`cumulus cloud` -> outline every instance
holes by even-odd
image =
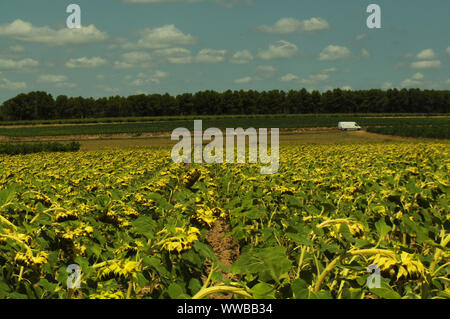
[[[352,89],[352,87],[348,85],[346,85],[342,87],[341,90],[347,91],[351,91]]]
[[[4,24],[0,25],[0,36],[8,37],[20,41],[46,44],[52,46],[79,45],[104,41],[108,39],[107,33],[99,31],[94,25],[85,26],[73,29],[65,28],[55,30],[47,26],[41,27],[37,27],[28,22],[18,19],[9,24]]]
[[[190,50],[183,48],[166,48],[168,49],[163,49],[155,50],[154,53],[158,56],[163,58],[168,62],[174,64],[188,64],[193,62],[193,58]]]
[[[328,73],[323,71],[320,71],[322,72],[311,74],[305,78],[301,78],[295,74],[289,73],[281,77],[279,80],[286,83],[289,82],[293,82],[298,84],[307,85],[315,85],[321,82],[323,82],[327,81],[330,77]]]
[[[333,67],[325,69],[324,69],[320,72],[323,73],[333,73],[338,71],[337,68]]]
[[[355,39],[358,41],[362,40],[368,36],[365,34],[360,34],[358,35],[357,35]]]
[[[298,81],[301,79],[298,76],[291,73],[289,73],[285,75],[281,77],[280,76],[280,81],[283,82],[291,82]]]
[[[363,48],[361,51],[361,54],[363,58],[367,58],[367,59],[371,58],[371,56],[370,52],[366,49]]]
[[[170,75],[166,72],[160,71],[156,71],[149,74],[141,73],[138,74],[136,79],[130,82],[130,85],[138,87],[143,86],[149,86],[153,84],[160,84],[161,80],[166,78]],[[126,78],[126,80],[127,80],[131,79],[131,75],[130,77]]]
[[[416,57],[419,59],[424,60],[431,60],[435,58],[435,52],[431,49],[426,49],[418,53]]]
[[[114,66],[114,68],[118,69],[122,69],[140,67],[147,68],[151,67],[152,56],[148,53],[147,52],[135,51],[131,51],[133,52],[129,52],[122,54],[119,61],[115,61]]]
[[[195,37],[190,34],[184,33],[180,30],[173,24],[170,24],[159,27],[153,28],[147,28],[140,31],[139,34],[140,37],[136,43],[132,43],[125,39],[117,39],[118,44],[115,46],[119,46],[125,49],[130,49],[135,50],[136,48],[155,49],[161,49],[168,48],[191,45],[195,43],[196,41]]]
[[[393,88],[393,83],[388,81],[387,81],[383,83],[381,87],[384,91],[385,90]]]
[[[79,58],[73,58],[66,62],[66,67],[74,69],[75,68],[94,68],[105,65],[107,62],[106,60],[100,57],[94,57],[90,58],[86,57],[83,57]]]
[[[21,70],[23,69],[35,67],[39,65],[39,62],[33,59],[29,58],[23,59],[21,60],[3,59],[0,58],[0,70]]]
[[[277,70],[275,67],[268,65],[264,65],[266,66],[258,66],[256,69],[256,73],[259,79],[264,78],[269,78],[273,77]]]
[[[426,60],[424,61],[420,61],[412,62],[411,64],[411,68],[416,69],[423,69],[440,68],[441,66],[441,62],[438,60]]]
[[[16,53],[22,53],[26,50],[25,49],[22,45],[14,45],[10,47],[9,46],[9,51]]]
[[[76,87],[76,84],[69,81],[69,79],[64,75],[45,74],[38,76],[37,82],[41,83],[50,84],[58,88],[72,88]]]
[[[202,49],[204,50],[199,51],[199,52],[195,58],[195,62],[200,63],[208,63],[206,64],[219,63],[225,61],[225,56],[227,52],[226,50]]]
[[[252,54],[247,50],[243,50],[235,53],[231,59],[231,63],[236,64],[245,64],[251,62],[254,58]]]
[[[27,86],[26,82],[17,82],[9,81],[8,79],[4,78],[0,80],[0,88],[9,90],[13,90],[17,91],[18,90],[22,90],[27,88]]]
[[[263,25],[258,27],[257,29],[262,32],[274,34],[280,34],[284,35],[293,33],[298,32],[311,32],[321,30],[329,29],[329,24],[325,19],[318,17],[318,18],[314,17],[306,20],[300,20],[292,18],[282,18],[276,22],[273,26]]]
[[[416,73],[412,76],[411,77],[406,79],[403,81],[402,80],[401,86],[406,88],[407,87],[418,87],[423,83],[420,81],[424,79],[424,75],[422,73],[418,72],[419,73]]]
[[[259,52],[258,55],[259,58],[264,60],[283,59],[291,58],[297,55],[298,49],[296,45],[287,41],[281,40],[269,45],[269,49],[268,50],[264,50]]]
[[[238,79],[235,80],[234,83],[239,84],[243,84],[248,83],[254,80],[253,79],[253,78],[249,76],[246,77]]]
[[[318,59],[321,61],[333,61],[342,60],[351,57],[351,51],[347,48],[343,46],[335,45],[330,45],[324,49],[320,54]]]

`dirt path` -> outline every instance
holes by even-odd
[[[228,220],[222,219],[218,219],[212,228],[207,235],[207,240],[210,244],[219,260],[219,261],[227,267],[229,267],[235,262],[239,255],[240,248],[238,243],[234,241],[231,236],[226,236],[231,230],[231,226]],[[230,274],[225,274],[228,276]]]
[[[232,237],[227,235],[231,230],[231,226],[230,221],[222,218],[216,221],[212,228],[208,233],[206,237],[207,241],[212,247],[215,254],[219,260],[224,266],[229,267],[236,261],[239,256],[240,252],[240,248],[238,243],[234,241]],[[231,294],[224,295],[218,294],[214,294],[209,296],[210,299],[230,299],[234,296]],[[233,274],[221,270],[222,276],[225,279],[233,279]],[[208,267],[208,273],[210,270],[210,264]]]

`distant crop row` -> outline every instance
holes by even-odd
[[[12,155],[27,154],[43,152],[65,152],[78,151],[80,148],[80,144],[76,142],[72,142],[67,144],[64,144],[56,142],[51,142],[47,143],[4,143],[0,144],[0,154]]]
[[[291,117],[296,118],[300,117],[305,118],[339,118],[343,117],[364,118],[373,118],[371,117],[381,118],[390,117],[388,118],[403,117],[419,117],[434,118],[449,115],[444,113],[359,113],[339,114],[261,114],[239,115],[191,115],[169,116],[129,117],[114,117],[92,118],[59,119],[53,120],[34,120],[12,121],[0,121],[0,125],[4,126],[27,125],[38,125],[47,124],[51,125],[56,124],[84,124],[107,123],[126,123],[147,122],[170,121],[201,119],[251,118],[253,119],[258,118],[282,118]]]
[[[274,128],[289,129],[323,127],[337,127],[338,121],[355,121],[364,128],[383,127],[400,127],[431,126],[431,130],[447,130],[450,123],[450,117],[443,117],[409,118],[405,117],[399,118],[364,117],[358,116],[328,116],[293,115],[289,116],[241,117],[231,117],[203,118],[203,129],[214,127],[221,129],[242,127],[247,128],[251,127],[258,128]],[[166,121],[106,124],[92,125],[43,126],[15,128],[0,128],[0,135],[12,137],[87,135],[137,134],[148,133],[171,132],[176,128],[181,127],[193,130],[195,116],[189,119]],[[437,134],[445,138],[449,135],[442,135],[441,133]]]
[[[431,125],[415,126],[410,125],[408,126],[396,126],[374,127],[368,127],[367,131],[380,134],[394,135],[398,136],[411,137],[430,138],[443,139],[450,139],[450,125],[438,126]]]

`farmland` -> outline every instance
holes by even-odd
[[[383,143],[300,144],[280,147],[280,171],[273,175],[259,175],[259,164],[174,164],[170,157],[170,148],[117,149],[69,153],[48,153],[11,156],[0,155],[0,265],[0,298],[205,298],[225,296],[239,298],[358,298],[450,298],[449,268],[450,215],[448,210],[450,154],[446,143],[430,142],[387,142]],[[67,267],[72,264],[81,266],[80,289],[67,289]],[[379,288],[369,288],[366,283],[368,276],[367,267],[373,264],[380,266],[382,276]]]
[[[245,116],[219,116],[215,117],[203,116],[188,118],[154,118],[149,122],[142,122],[135,118],[130,118],[130,121],[136,120],[138,122],[129,122],[115,123],[81,124],[67,123],[63,125],[32,125],[20,126],[21,122],[17,122],[15,126],[0,126],[0,135],[9,138],[23,138],[52,136],[107,135],[130,134],[138,135],[146,133],[153,133],[172,132],[175,128],[182,127],[192,130],[194,119],[203,119],[204,127],[215,127],[222,129],[236,127],[243,127],[268,128],[275,127],[285,130],[290,130],[321,127],[334,128],[339,121],[355,121],[363,127],[377,132],[403,136],[443,138],[449,138],[450,118],[446,116],[425,117],[421,116],[417,117],[406,116],[388,117],[356,114],[352,115],[313,115],[308,114],[304,115],[285,115]]]

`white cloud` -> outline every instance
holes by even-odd
[[[421,80],[423,80],[424,76],[423,74],[419,72],[408,78],[403,81],[402,80],[401,86],[406,88],[407,87],[418,87],[422,84]]]
[[[441,66],[441,62],[438,60],[431,60],[427,61],[427,60],[425,61],[419,61],[411,63],[411,68],[416,69],[423,69],[436,68],[440,68]]]
[[[129,52],[122,54],[120,59],[119,61],[115,61],[114,66],[114,68],[118,69],[122,69],[140,67],[147,68],[151,67],[152,56],[149,53],[137,51],[132,51],[134,52]]]
[[[39,62],[33,59],[29,58],[23,59],[21,60],[3,59],[0,58],[0,70],[20,70],[22,69],[35,67],[39,65]]]
[[[31,23],[18,19],[10,24],[6,24],[0,25],[0,36],[9,37],[20,41],[37,43],[41,43],[54,46],[73,45],[79,45],[104,41],[109,37],[106,33],[99,30],[93,25],[85,26],[78,29],[70,29],[65,27],[58,30],[54,30],[47,26],[41,27],[34,27]]]
[[[326,74],[319,73],[317,74],[313,74],[308,77],[308,80],[315,82],[319,82],[323,81],[328,80],[329,76],[330,75]]]
[[[155,49],[161,49],[173,47],[191,45],[195,43],[196,39],[190,34],[186,34],[177,28],[172,24],[168,25],[164,25],[164,26],[151,29],[147,28],[139,32],[141,36],[136,45],[130,43],[126,43],[122,46],[127,49],[138,47],[140,48]]]
[[[165,49],[161,49],[154,51],[155,54],[167,60],[167,62],[174,64],[188,64],[193,62],[193,58],[190,50],[183,48],[169,48]]]
[[[37,82],[42,83],[51,84],[58,88],[72,88],[76,87],[76,84],[69,81],[69,79],[64,75],[43,74],[38,77]]]
[[[247,50],[243,50],[235,53],[231,59],[231,63],[236,64],[243,64],[250,63],[254,58],[252,54]]]
[[[371,55],[367,49],[363,48],[361,51],[361,54],[363,58],[371,58]]]
[[[9,46],[9,51],[16,53],[22,53],[26,50],[25,49],[22,45],[14,45],[10,47]]]
[[[333,73],[338,71],[338,69],[334,67],[330,67],[332,68],[323,69],[320,73]]]
[[[9,81],[8,79],[4,78],[0,80],[0,88],[10,90],[22,90],[27,88],[27,86],[26,82],[17,82]]]
[[[416,80],[422,80],[424,77],[425,76],[421,73],[419,72],[415,74],[411,77],[411,79]]]
[[[424,60],[431,60],[435,58],[435,52],[431,49],[426,49],[418,53],[416,57],[419,59]]]
[[[70,59],[66,64],[66,67],[71,68],[93,68],[105,65],[107,62],[106,60],[100,57],[93,57],[91,58],[85,57],[75,59],[75,58]]]
[[[38,79],[38,82],[53,83],[64,82],[68,80],[67,76],[63,75],[55,75],[48,74],[44,75],[40,75]]]
[[[226,50],[224,50],[203,49],[199,52],[195,58],[196,63],[206,63],[210,64],[215,63],[219,63],[225,61],[225,56],[227,52]]]
[[[166,72],[160,71],[156,71],[150,74],[141,73],[138,74],[136,79],[129,84],[132,86],[148,86],[154,84],[160,84],[161,80],[166,78],[170,75]],[[125,78],[128,81],[133,77],[129,76]]]
[[[351,91],[352,89],[352,87],[348,85],[346,85],[342,87],[341,90],[347,91]]]
[[[249,82],[253,81],[253,78],[249,76],[246,77],[238,79],[235,80],[234,83],[239,84],[249,83]]]
[[[450,45],[446,50],[447,54],[449,54],[450,56]]]
[[[296,45],[287,41],[281,40],[269,45],[269,49],[261,51],[258,53],[258,57],[264,60],[280,59],[291,58],[297,55],[298,49]]]
[[[330,45],[324,49],[320,54],[318,59],[321,61],[333,61],[345,59],[351,57],[351,53],[349,49],[345,47],[337,45]]]
[[[329,78],[329,74],[322,72],[324,71],[328,71],[328,69],[327,69],[318,73],[312,74],[305,78],[301,78],[298,76],[294,74],[289,73],[281,77],[280,80],[282,82],[292,82],[305,85],[313,85],[318,84],[318,83],[327,81]]]
[[[274,34],[280,34],[284,35],[293,33],[298,32],[311,32],[321,30],[329,29],[329,23],[324,19],[319,17],[317,18],[313,17],[313,18],[306,20],[299,20],[292,18],[282,18],[279,20],[272,26],[263,25],[257,28],[259,31]]]
[[[285,75],[280,78],[280,81],[283,82],[291,82],[298,81],[301,79],[298,76],[291,73],[289,73]]]
[[[385,90],[393,88],[393,83],[391,82],[386,81],[388,82],[384,82],[381,87],[381,89]]]
[[[258,66],[256,69],[256,74],[257,74],[259,79],[262,78],[272,78],[277,70],[275,67],[268,65],[265,66]]]

